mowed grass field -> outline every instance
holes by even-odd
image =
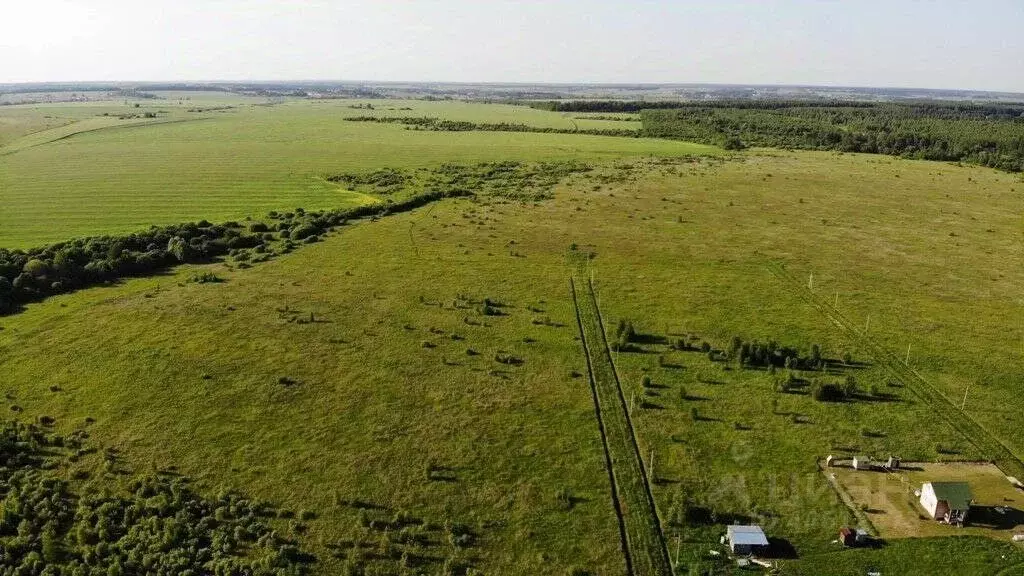
[[[657,159],[712,150],[683,143],[549,134],[415,132],[391,125],[344,123],[343,116],[367,113],[343,101],[240,108],[198,122],[96,131],[0,158],[4,190],[29,212],[0,215],[0,244],[16,246],[185,219],[240,217],[298,205],[313,209],[355,200],[321,179],[334,171],[437,165],[449,161],[580,159],[601,165],[593,175],[557,189],[553,200],[530,204],[449,200],[408,213],[348,226],[324,241],[243,271],[219,263],[51,299],[0,321],[0,363],[10,404],[28,418],[49,414],[63,431],[88,424],[94,441],[117,448],[136,469],[173,466],[211,490],[227,486],[319,515],[302,541],[320,558],[318,573],[337,574],[346,555],[335,546],[353,539],[373,544],[381,539],[346,502],[357,499],[436,522],[466,522],[479,536],[478,545],[460,552],[443,543],[430,552],[441,558],[463,554],[487,574],[566,574],[572,567],[619,575],[624,569],[595,416],[569,293],[569,246],[596,253],[591,265],[605,321],[631,319],[642,333],[671,337],[692,333],[722,349],[734,335],[805,348],[817,342],[832,359],[847,352],[867,366],[852,372],[863,390],[880,386],[892,399],[822,405],[804,394],[776,393],[766,372],[725,368],[700,354],[647,345],[648,353],[618,353],[622,384],[648,403],[633,412],[642,457],[654,460],[654,495],[672,553],[689,569],[715,563],[707,554],[730,519],[753,518],[795,551],[783,568],[793,573],[861,573],[870,565],[926,575],[944,569],[953,548],[968,574],[1012,573],[1024,560],[1006,541],[901,540],[880,551],[835,552],[829,543],[838,527],[855,521],[815,472],[815,460],[831,453],[862,452],[924,460],[981,456],[904,386],[896,385],[850,338],[799,297],[799,289],[769,271],[779,262],[800,279],[813,273],[815,290],[838,294],[839,307],[854,317],[872,316],[869,333],[900,352],[911,343],[913,365],[953,398],[971,383],[966,412],[1021,453],[1017,418],[1021,360],[1020,178],[982,169],[866,156],[752,151],[733,161],[667,162]],[[431,104],[459,119],[511,117],[523,111],[500,108],[491,117],[470,105]],[[686,498],[716,514],[710,521],[669,523]],[[505,303],[502,316],[480,316],[469,300]],[[213,270],[225,283],[185,283],[198,270]],[[522,359],[516,367],[494,361],[499,352]],[[645,373],[656,384],[646,393],[638,384]],[[436,115],[426,107],[407,114]]]
[[[435,166],[449,161],[472,162],[506,160],[595,160],[641,155],[717,154],[714,147],[670,141],[561,134],[482,132],[455,133],[412,131],[398,125],[346,122],[345,117],[390,114],[441,117],[456,120],[526,123],[537,126],[571,128],[574,122],[604,126],[623,122],[573,120],[565,115],[522,107],[443,102],[371,101],[285,101],[258,104],[243,98],[230,110],[207,110],[229,104],[222,94],[208,102],[179,100],[167,93],[168,100],[144,100],[138,109],[114,103],[92,103],[75,106],[53,105],[53,114],[110,113],[161,111],[156,119],[121,120],[93,116],[44,132],[25,135],[0,147],[0,200],[6,208],[0,215],[0,246],[27,247],[91,234],[124,233],[154,225],[201,219],[224,220],[285,208],[323,209],[368,201],[324,180],[337,172],[379,168]],[[22,113],[23,106],[0,107],[0,118]],[[380,110],[355,109],[351,106],[368,104]],[[101,129],[68,135],[84,127]],[[46,106],[35,106],[37,113],[48,114]]]
[[[882,473],[857,471],[847,467],[830,469],[857,503],[866,506],[874,524],[884,537],[980,535],[1003,540],[1005,535],[1024,531],[1024,493],[1007,481],[1005,474],[993,465],[982,463],[908,463],[900,473]],[[924,482],[968,482],[974,504],[969,513],[969,521],[965,526],[948,525],[929,518],[915,491],[920,491]]]

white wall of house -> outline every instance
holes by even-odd
[[[938,501],[932,485],[930,483],[924,485],[921,492],[920,503],[933,519],[940,519],[937,515]]]

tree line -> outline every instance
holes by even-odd
[[[446,164],[425,172],[390,168],[366,173],[330,176],[329,180],[378,194],[393,194],[383,202],[309,213],[301,208],[285,212],[271,211],[264,219],[216,224],[205,221],[151,227],[145,231],[125,235],[86,237],[24,250],[0,249],[0,314],[14,312],[23,304],[54,295],[130,277],[150,275],[183,263],[204,263],[225,255],[244,265],[264,260],[276,254],[289,252],[302,243],[311,243],[350,220],[383,216],[408,211],[445,198],[485,195],[533,201],[548,197],[556,184],[572,174],[591,170],[588,165],[576,162],[543,162],[530,164],[515,162],[495,162],[469,165]]]
[[[164,226],[154,226],[146,231],[124,235],[81,238],[26,250],[0,249],[0,313],[10,313],[22,304],[54,295],[129,277],[149,275],[182,263],[203,263],[223,255],[232,255],[239,261],[247,261],[257,256],[264,258],[275,251],[288,252],[299,242],[315,242],[323,234],[351,220],[407,211],[446,197],[472,195],[469,191],[435,191],[422,192],[407,199],[326,211],[306,212],[301,209],[284,213],[271,212],[264,222],[214,224],[204,221]]]
[[[345,119],[354,122],[368,122],[401,124],[413,129],[446,132],[488,131],[493,132],[515,132],[557,134],[577,134],[626,137],[640,137],[640,131],[629,129],[587,129],[544,127],[532,126],[524,124],[503,122],[499,123],[477,123],[466,121],[447,120],[431,117],[394,117],[372,116],[356,116]]]
[[[883,154],[918,159],[968,162],[1012,172],[1024,170],[1024,105],[980,104],[926,102],[914,103],[846,103],[826,105],[803,102],[768,101],[752,102],[689,103],[672,110],[642,110],[644,136],[689,140],[737,148],[759,146]]]

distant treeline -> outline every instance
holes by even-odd
[[[723,145],[727,147],[760,146],[885,154],[919,159],[968,162],[1009,171],[1021,171],[1024,167],[1024,105],[921,102],[909,103],[823,103],[771,101],[688,103],[671,110],[645,110],[641,112],[644,136],[686,140]]]
[[[532,102],[528,106],[537,109],[558,112],[591,112],[614,113],[634,113],[648,109],[672,109],[685,107],[689,103],[680,101],[653,101],[601,100],[570,100],[566,101],[554,101]]]
[[[374,116],[358,116],[346,118],[347,121],[402,124],[412,129],[449,132],[487,131],[504,132],[579,134],[607,136],[638,137],[642,134],[637,130],[623,129],[580,129],[531,126],[517,123],[478,123],[463,121],[446,120],[432,117],[396,117]]]
[[[794,100],[772,99],[721,99],[712,101],[706,100],[647,101],[637,100],[588,100],[540,101],[530,102],[529,106],[536,109],[559,112],[583,112],[634,113],[646,110],[683,109],[703,109],[707,108],[724,109],[781,110],[794,108],[853,109],[874,109],[888,107],[902,107],[905,114],[922,117],[944,119],[967,119],[1006,120],[1024,118],[1024,103],[986,103],[931,101],[927,100],[890,103],[829,99],[810,99]]]

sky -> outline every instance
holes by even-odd
[[[341,80],[398,81],[570,83],[712,83],[935,88],[1024,92],[1024,0],[586,0],[178,0],[155,2],[132,0],[0,0],[0,83],[59,81]]]

